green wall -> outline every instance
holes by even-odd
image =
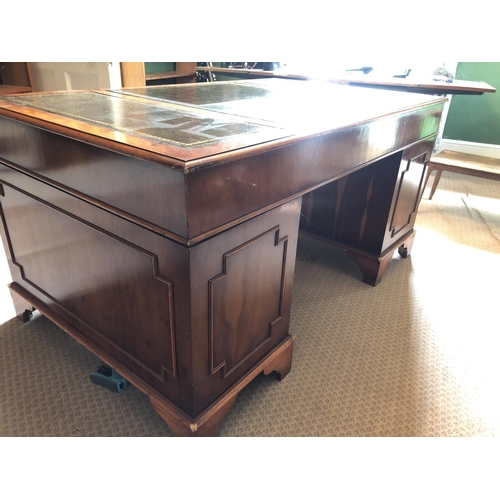
[[[452,98],[443,134],[443,139],[448,139],[489,144],[500,145],[500,62],[460,62],[457,67],[455,79],[475,81],[483,81],[497,89],[496,93],[477,96],[456,95]]]
[[[175,71],[175,62],[146,62],[144,63],[145,67],[145,73],[148,74],[152,73],[161,72]]]

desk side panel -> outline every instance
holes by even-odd
[[[196,418],[220,397],[235,387],[289,336],[292,291],[301,198],[293,200],[190,248],[181,245],[0,164],[0,217],[13,280],[12,288],[49,318],[61,326],[108,364],[133,376],[130,381],[149,395],[153,390],[191,418]]]
[[[194,399],[194,415],[204,410],[218,397],[233,387],[250,372],[289,335],[289,328],[301,199],[297,198],[201,243],[191,248],[191,279]]]
[[[403,155],[399,166],[397,179],[389,213],[386,230],[384,236],[382,251],[387,249],[401,238],[413,230],[417,215],[418,209],[425,187],[427,169],[427,165],[431,158],[434,144],[434,140],[427,140],[406,149]]]
[[[62,321],[72,335],[86,345],[90,345],[93,352],[119,371],[123,368],[132,373],[149,387],[183,407],[188,407],[191,399],[191,355],[189,290],[189,249],[170,240],[20,173],[13,173],[0,165],[0,214],[11,272],[15,288],[27,292],[44,306],[43,312],[51,319]]]

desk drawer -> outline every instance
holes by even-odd
[[[151,162],[130,157],[42,130],[36,127],[6,118],[0,116],[0,161],[4,160],[6,164],[56,187],[127,218],[163,233],[171,232],[184,238],[187,234],[185,222],[186,212],[184,177],[182,172]]]

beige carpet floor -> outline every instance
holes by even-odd
[[[500,364],[498,360],[500,325],[500,183],[444,173],[433,200],[422,199],[417,220],[417,234],[411,257],[403,259],[396,253],[380,285],[374,288],[361,283],[359,270],[340,249],[300,236],[294,288],[291,332],[296,338],[292,371],[282,382],[261,375],[241,392],[236,403],[219,428],[218,436],[497,436],[500,432]],[[88,375],[101,364],[97,358],[37,312],[31,322],[22,325],[15,317],[4,286],[0,288],[1,311],[0,324],[0,436],[172,436],[167,426],[151,407],[147,398],[132,385],[118,395],[91,383]],[[9,281],[2,253],[2,283]]]

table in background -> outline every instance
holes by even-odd
[[[11,94],[28,93],[32,91],[31,87],[18,86],[14,85],[0,85],[0,95],[7,95]]]
[[[363,74],[355,73],[333,76],[324,71],[321,76],[316,77],[309,75],[287,72],[286,69],[271,71],[246,69],[224,68],[213,66],[197,66],[196,71],[227,75],[236,78],[278,78],[300,80],[309,80],[320,79],[337,84],[389,90],[403,91],[437,95],[451,95],[455,94],[468,95],[479,95],[496,92],[495,88],[485,82],[479,81],[457,80],[450,82],[436,80],[432,77],[426,78],[416,78],[411,76],[403,77],[391,77],[375,73]]]

